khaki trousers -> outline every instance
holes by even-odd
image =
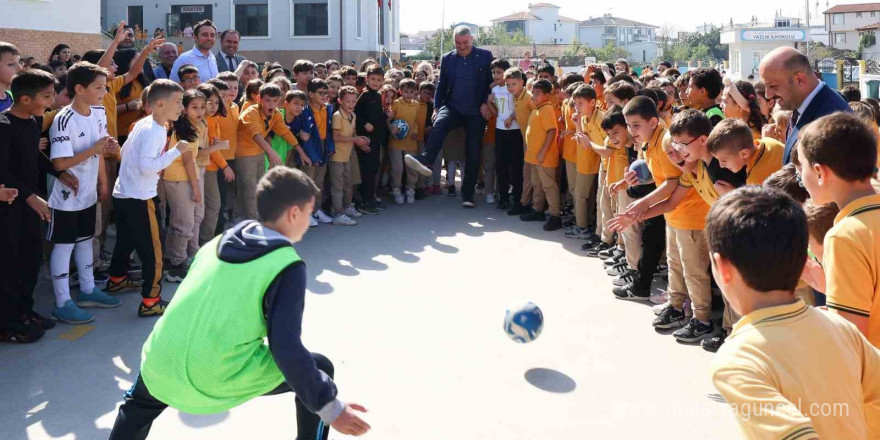
[[[324,185],[325,178],[327,171],[327,165],[303,165],[298,168],[313,180],[318,189],[318,192],[315,197],[315,211],[320,210],[323,199]]]
[[[193,236],[194,225],[195,205],[193,201],[193,192],[189,181],[164,181],[166,202],[170,208],[169,226],[166,235],[165,254],[171,265],[180,265],[187,259],[187,244]]]
[[[642,237],[643,223],[637,222],[619,233],[620,242],[623,243],[627,263],[630,269],[636,270],[638,267],[638,263],[642,256]],[[619,190],[616,197],[617,203],[617,207],[615,211],[619,214],[623,213],[626,209],[635,199],[631,198],[625,190]]]
[[[329,164],[329,171],[331,186],[332,214],[335,217],[341,215],[346,207],[348,207],[352,202],[351,166],[351,161],[347,162],[331,162]]]
[[[418,177],[417,173],[404,165],[404,156],[409,152],[401,150],[389,150],[388,153],[391,164],[392,176],[391,186],[398,189],[401,188],[401,183],[405,171],[406,177],[405,187],[407,190],[415,188]]]
[[[612,201],[613,197],[609,194],[606,179],[607,171],[601,168],[598,174],[598,203],[597,218],[599,234],[602,241],[606,243],[613,243],[613,234],[608,228],[607,224],[614,216],[614,210],[612,207]]]
[[[523,169],[523,187],[521,200],[521,204],[525,206],[532,202],[533,197],[532,176],[532,167],[534,166],[528,163],[524,162]]]
[[[589,196],[594,192],[598,176],[597,174],[580,174],[575,172],[574,202],[576,223],[579,228],[584,229],[595,222],[596,211],[595,200]]]
[[[550,168],[537,165],[532,165],[531,170],[531,179],[533,190],[533,209],[538,212],[542,211],[546,208],[548,213],[552,216],[560,216],[560,197],[558,185],[556,177],[556,168]]]
[[[204,191],[202,195],[204,202],[204,218],[201,225],[199,235],[200,245],[210,241],[214,237],[220,213],[221,202],[220,191],[218,181],[218,174],[221,171],[206,171],[204,177]]]
[[[198,181],[199,191],[201,195],[199,203],[194,204],[194,218],[192,235],[187,245],[187,257],[194,257],[200,247],[199,240],[201,225],[204,219],[205,215],[205,167],[198,167]],[[214,181],[216,184],[216,176],[214,176]]]
[[[258,215],[255,194],[258,182],[265,173],[265,159],[263,154],[254,156],[242,157],[237,157],[235,162],[236,186],[235,204],[233,218],[237,221],[245,219],[257,219]]]
[[[668,294],[671,305],[676,309],[681,310],[686,299],[690,297],[694,318],[704,322],[709,322],[711,314],[711,286],[708,257],[709,253],[704,230],[684,230],[671,227],[667,224],[666,231],[666,250],[669,273]]]

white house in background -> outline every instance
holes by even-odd
[[[857,50],[859,42],[860,33],[859,28],[863,28],[880,23],[880,3],[865,3],[861,4],[853,4],[837,5],[824,12],[825,24],[828,34],[827,44],[831,47],[848,50]]]
[[[163,28],[170,35],[203,19],[211,19],[219,30],[235,29],[241,33],[240,53],[249,59],[259,62],[270,60],[279,62],[288,67],[297,59],[304,58],[314,60],[336,59],[344,64],[357,63],[368,57],[377,57],[383,52],[392,58],[400,58],[399,0],[241,0],[218,0],[208,3],[181,4],[180,0],[101,0],[101,25],[106,29],[123,18],[131,25],[138,24],[150,34],[157,28]],[[81,3],[81,0],[66,0],[54,3]],[[220,51],[219,37],[213,51]],[[192,44],[189,40],[183,44],[188,50]]]
[[[778,47],[787,46],[798,48],[806,43],[810,30],[805,26],[801,26],[797,19],[777,18],[774,22],[766,25],[742,24],[724,28],[720,36],[720,44],[729,44],[729,67],[726,73],[734,79],[743,79],[753,74],[756,79],[759,79],[758,69],[761,59],[769,52]]]
[[[559,15],[559,6],[547,3],[537,3],[528,5],[529,11],[519,12],[491,20],[493,25],[501,27],[509,32],[521,31],[537,44],[569,44],[577,40],[577,31],[579,20]]]
[[[630,60],[638,62],[653,62],[658,56],[658,48],[659,44],[656,39],[658,26],[652,25],[606,14],[600,17],[591,18],[579,24],[579,42],[592,47],[603,47],[609,44],[626,49],[630,54]]]

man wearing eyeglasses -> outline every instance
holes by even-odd
[[[181,66],[190,65],[195,66],[198,70],[201,83],[205,83],[218,75],[217,61],[214,53],[211,52],[215,42],[216,36],[216,28],[210,20],[204,20],[196,24],[193,37],[195,45],[192,49],[181,54],[175,61],[171,69],[171,80],[180,83],[181,79],[178,75],[178,70]]]
[[[800,130],[809,123],[823,116],[840,111],[850,112],[851,110],[845,100],[837,93],[820,81],[812,70],[808,58],[796,49],[789,47],[780,47],[767,54],[762,60],[759,66],[759,74],[766,87],[765,95],[767,99],[776,99],[781,109],[793,111],[785,141],[785,152],[783,156],[783,165],[791,162],[791,152]]]

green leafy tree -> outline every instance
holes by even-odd
[[[442,56],[442,54],[448,51],[454,46],[453,35],[453,30],[451,27],[440,32],[436,32],[426,43],[426,51],[433,56]]]

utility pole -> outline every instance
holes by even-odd
[[[443,7],[441,15],[441,25],[440,29],[441,35],[440,56],[442,57],[444,52],[445,34],[445,10],[446,0],[443,0]]]
[[[810,19],[810,15],[809,0],[805,0],[806,14],[806,55],[809,59],[811,55],[811,36]]]

